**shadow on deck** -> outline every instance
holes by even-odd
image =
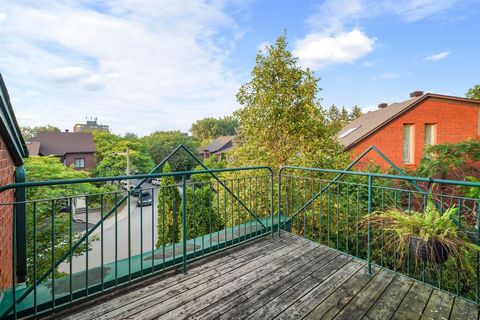
[[[70,319],[250,319],[418,319],[478,319],[478,310],[475,305],[392,272],[377,268],[373,270],[372,275],[367,275],[365,264],[351,257],[321,245],[284,232],[281,237],[264,237],[254,241],[191,263],[187,275],[174,271],[143,281],[136,285],[50,316],[51,320],[63,317]]]

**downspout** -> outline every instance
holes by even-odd
[[[25,188],[15,188],[15,200],[14,213],[16,216],[16,246],[17,250],[16,259],[16,271],[17,279],[18,283],[22,283],[26,281],[27,267],[26,223],[26,192]],[[26,182],[26,175],[24,167],[20,166],[15,168],[15,182],[17,183]]]

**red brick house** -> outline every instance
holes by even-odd
[[[216,157],[217,161],[220,161],[227,158],[227,153],[233,146],[233,141],[236,136],[220,136],[207,146],[199,148],[199,155],[202,160],[204,160],[213,156]]]
[[[480,100],[476,100],[444,95],[416,91],[410,94],[410,99],[401,103],[380,104],[378,110],[368,112],[345,127],[338,133],[338,141],[343,144],[346,150],[352,152],[352,158],[355,158],[373,144],[398,166],[415,168],[424,156],[425,145],[455,143],[472,139],[480,139]],[[361,163],[372,162],[380,164],[384,168],[389,167],[376,153],[369,153]]]
[[[65,166],[74,166],[74,168],[81,170],[94,169],[95,163],[94,157],[96,150],[92,135],[91,133],[67,132],[39,132],[37,136],[32,138],[30,143],[27,145],[30,155],[48,156],[51,155],[58,157]]]
[[[23,182],[25,177],[23,169],[23,158],[28,156],[26,145],[21,135],[19,127],[15,117],[6,87],[0,73],[0,184],[2,186],[16,182]],[[13,278],[12,269],[14,260],[12,255],[13,237],[13,206],[8,204],[17,201],[22,201],[25,195],[19,194],[20,190],[9,190],[0,193],[0,302],[2,299],[2,292],[11,287]],[[15,228],[24,228],[25,224],[25,211],[17,208],[17,216]],[[17,231],[17,262],[20,256],[25,257],[25,247],[18,244],[24,240],[20,239]],[[24,277],[26,264],[17,263],[17,279]],[[19,266],[24,271],[19,271]]]

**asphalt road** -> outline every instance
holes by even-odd
[[[154,191],[153,197],[154,205],[152,206],[136,207],[137,199],[132,196],[130,202],[130,214],[128,214],[128,206],[126,206],[118,213],[116,223],[114,216],[104,221],[103,236],[100,226],[89,237],[92,250],[78,257],[73,257],[72,262],[72,271],[77,272],[87,269],[87,254],[88,256],[88,269],[100,266],[102,262],[102,245],[103,247],[103,264],[114,262],[117,254],[117,260],[128,258],[130,249],[130,255],[137,255],[143,252],[148,252],[152,250],[152,242],[154,249],[157,238],[157,203],[158,189],[154,188],[151,184],[144,184],[146,189]],[[62,263],[58,269],[62,272],[69,273],[69,263]],[[89,223],[94,223],[99,220],[99,215],[89,217]],[[129,244],[129,224],[130,226],[130,247]]]

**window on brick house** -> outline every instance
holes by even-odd
[[[406,164],[413,164],[414,160],[414,125],[412,124],[405,124],[403,127],[403,134],[402,151],[402,155],[403,163]]]
[[[425,159],[430,157],[430,152],[429,154],[426,150],[428,146],[433,145],[436,143],[436,124],[425,124],[424,131],[424,155]]]
[[[76,169],[80,169],[85,168],[85,158],[75,158],[74,161],[74,166]]]

